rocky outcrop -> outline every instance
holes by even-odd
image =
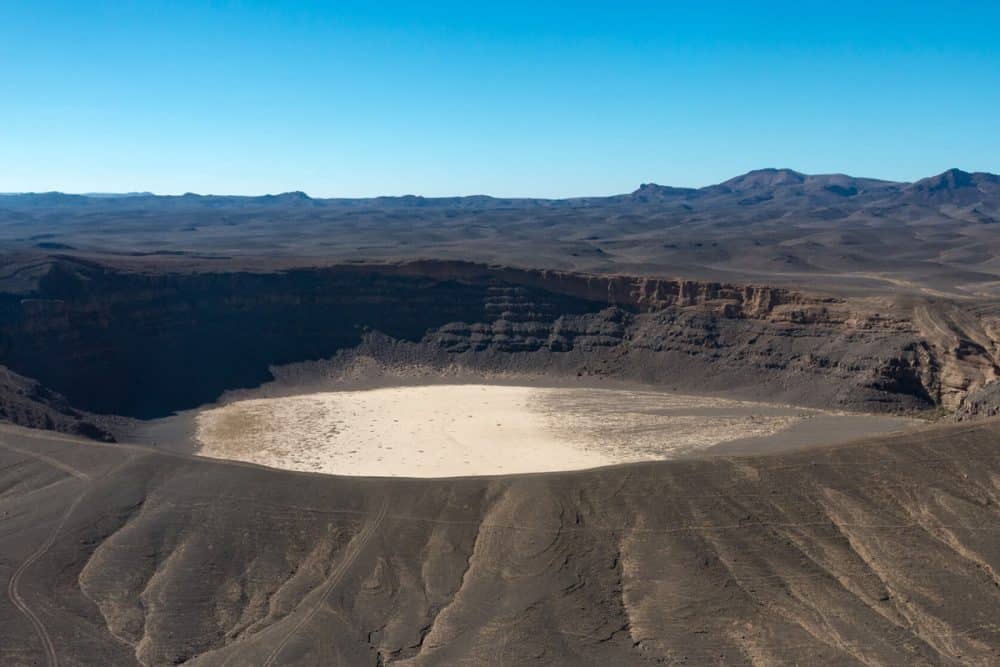
[[[954,415],[955,421],[969,421],[974,419],[995,417],[1000,416],[1000,382],[994,381],[969,394]]]
[[[917,305],[913,310],[913,321],[924,344],[922,366],[922,381],[936,395],[938,404],[947,409],[965,411],[970,396],[1000,377],[997,361],[1000,350],[996,317],[970,309],[961,309],[956,304],[937,302]]]
[[[36,381],[19,375],[0,365],[0,418],[20,425],[78,435],[111,442],[114,438],[106,429],[96,423],[91,416],[74,409],[63,396],[43,386]]]

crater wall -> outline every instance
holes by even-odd
[[[434,261],[261,272],[177,273],[140,272],[72,259],[56,259],[30,283],[0,295],[0,363],[63,395],[71,405],[87,411],[148,418],[211,402],[227,389],[255,386],[270,379],[272,366],[326,358],[354,348],[378,357],[467,366],[486,370],[605,376],[649,382],[687,390],[726,391],[759,399],[873,411],[892,411],[950,407],[995,377],[992,350],[979,343],[970,346],[960,332],[932,338],[923,329],[958,327],[952,319],[913,315],[914,310],[889,301],[816,297],[778,288],[680,280],[591,275]]]

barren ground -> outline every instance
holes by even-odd
[[[478,384],[387,387],[360,391],[330,391],[291,396],[243,399],[195,413],[195,437],[200,455],[256,463],[284,469],[351,475],[434,477],[522,473],[582,469],[624,463],[670,459],[704,453],[723,443],[741,444],[745,451],[808,443],[812,445],[891,431],[913,424],[916,420],[841,414],[751,402],[646,390],[568,387],[509,386]]]
[[[952,170],[911,184],[766,168],[699,190],[645,184],[627,195],[567,200],[408,197],[317,201],[299,193],[261,197],[83,197],[53,193],[0,196],[0,423],[0,450],[0,665],[801,665],[1000,665],[1000,418],[1000,376],[1000,176]],[[888,414],[977,421],[921,426]]]

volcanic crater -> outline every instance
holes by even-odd
[[[775,288],[525,270],[450,261],[341,266],[268,273],[147,274],[65,259],[52,265],[5,325],[10,367],[64,396],[70,404],[91,414],[67,422],[69,428],[104,431],[111,438],[144,442],[175,450],[296,470],[359,475],[433,477],[556,471],[738,451],[767,451],[822,444],[893,431],[919,422],[905,417],[933,404],[925,359],[910,321],[875,312],[876,303],[811,296]]]

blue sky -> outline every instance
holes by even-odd
[[[1000,2],[577,2],[156,2],[56,2],[0,0],[0,191],[133,191],[257,194],[301,189],[315,196],[367,196],[380,194],[572,196],[630,191],[643,181],[699,187],[765,165],[908,180],[956,167],[1000,173]]]

